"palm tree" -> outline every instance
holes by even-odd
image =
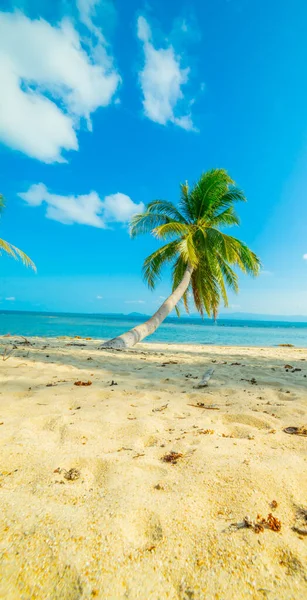
[[[36,270],[35,265],[31,259],[22,251],[13,245],[0,238],[0,252],[4,251],[11,256],[16,259],[20,259],[27,267],[31,267],[35,272]],[[3,196],[0,193],[0,215],[5,207],[5,204]]]
[[[181,196],[178,208],[172,202],[157,200],[149,203],[142,214],[138,214],[131,219],[131,237],[151,232],[156,238],[169,241],[145,259],[143,270],[143,275],[149,287],[153,289],[160,276],[161,268],[168,263],[172,265],[173,290],[171,295],[166,299],[156,313],[146,322],[107,342],[102,346],[109,348],[127,348],[132,346],[154,332],[175,307],[179,315],[178,304],[182,298],[185,309],[189,312],[189,296],[193,297],[195,307],[202,316],[206,313],[216,319],[221,299],[226,307],[228,303],[226,286],[238,293],[238,276],[233,267],[240,269],[244,273],[258,275],[260,268],[260,260],[243,242],[221,231],[224,227],[239,225],[239,219],[234,208],[235,202],[246,201],[244,193],[238,188],[224,169],[213,169],[203,174],[194,187],[190,190],[187,183],[181,186]]]

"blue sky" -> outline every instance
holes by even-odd
[[[302,0],[225,0],[180,2],[126,0],[72,0],[11,2],[2,0],[0,16],[1,97],[0,102],[0,186],[8,204],[1,221],[0,236],[25,250],[37,264],[37,276],[5,256],[1,257],[0,309],[93,312],[152,312],[171,289],[168,272],[154,292],[148,291],[140,275],[143,260],[158,244],[150,236],[131,241],[126,230],[129,216],[151,199],[164,198],[177,202],[180,181],[194,182],[204,170],[214,167],[225,167],[247,195],[248,203],[240,207],[241,224],[239,235],[262,257],[263,273],[255,281],[242,276],[240,295],[230,297],[230,311],[307,316],[307,214],[307,47],[305,31],[307,4]]]

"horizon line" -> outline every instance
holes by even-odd
[[[88,312],[70,311],[48,310],[17,310],[0,308],[0,314],[8,313],[9,314],[29,314],[74,315],[110,316],[123,316],[127,317],[131,316],[138,317],[146,317],[150,318],[151,315],[134,311],[128,313],[120,312]],[[237,311],[233,313],[221,313],[216,320],[230,319],[237,320],[245,316],[247,321],[253,318],[260,321],[269,320],[281,320],[285,322],[289,319],[304,319],[307,324],[307,315],[299,314],[284,315],[280,314],[254,313],[241,312]],[[169,315],[166,319],[180,320],[181,318],[190,319],[197,319],[201,321],[205,320],[214,321],[214,318],[206,316],[202,317],[196,313],[194,314],[184,314],[179,317],[175,315]]]

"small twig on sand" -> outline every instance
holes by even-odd
[[[14,345],[9,351],[9,347],[6,347],[2,356],[3,360],[4,361],[8,360],[12,355],[17,347],[17,346]]]
[[[152,409],[152,412],[160,412],[164,410],[168,407],[168,403],[166,404],[156,408]]]
[[[201,402],[196,403],[198,404],[194,404],[188,403],[188,406],[190,406],[203,409],[214,410],[220,410],[220,408],[216,405],[207,405]]]
[[[23,341],[19,342],[15,342],[21,345],[23,345],[32,346],[33,344],[33,343],[29,341],[26,337],[22,336],[19,337],[21,337]]]

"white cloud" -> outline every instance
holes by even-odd
[[[139,72],[139,78],[141,87],[143,94],[143,106],[145,115],[151,120],[164,125],[171,122],[186,130],[194,130],[191,114],[186,114],[180,115],[176,109],[179,101],[182,101],[184,97],[181,87],[188,82],[189,68],[181,69],[180,62],[180,57],[175,54],[174,48],[170,45],[166,48],[156,49],[152,42],[152,34],[150,26],[144,17],[140,16],[137,23],[137,33],[138,37],[143,43],[145,59],[143,70]]]
[[[101,200],[96,192],[91,192],[87,195],[73,196],[62,196],[49,193],[45,185],[41,183],[36,185],[32,185],[27,193],[21,193],[18,195],[31,206],[40,206],[44,201],[47,205],[46,217],[52,220],[58,221],[64,224],[71,224],[76,223],[94,226],[100,228],[106,227],[102,215],[103,206]]]
[[[272,276],[273,274],[274,273],[268,270],[261,270],[260,273],[260,275],[267,276]]]
[[[122,222],[124,223],[129,221],[134,214],[143,212],[145,207],[142,202],[137,205],[132,201],[130,197],[124,194],[120,193],[116,193],[105,197],[103,204],[104,206],[104,214],[105,220],[109,222],[113,221]]]
[[[128,304],[145,304],[145,301],[141,300],[126,300],[125,303]]]
[[[96,38],[101,43],[106,44],[100,28],[95,25],[95,19],[103,21],[104,25],[108,27],[109,30],[113,26],[116,20],[116,7],[112,0],[77,0],[76,3],[79,14],[79,19]]]
[[[303,255],[303,259],[306,260],[307,260],[307,253]]]
[[[27,192],[18,194],[21,198],[31,206],[36,207],[45,203],[47,206],[46,217],[52,220],[58,221],[64,224],[71,224],[75,223],[93,226],[99,228],[106,228],[109,222],[127,223],[133,215],[144,210],[144,203],[135,204],[128,195],[120,193],[107,196],[102,201],[96,191],[93,191],[86,195],[72,196],[63,196],[50,193],[43,183],[39,183],[31,186]]]
[[[98,107],[106,106],[110,103],[121,79],[113,66],[111,57],[107,55],[105,39],[101,36],[92,54],[82,47],[79,34],[68,19],[64,19],[60,24],[53,26],[43,19],[31,20],[20,12],[8,13],[0,12],[0,84],[2,92],[0,96],[0,140],[10,147],[45,162],[63,162],[62,150],[78,150],[78,142],[76,132],[80,125],[80,118],[86,119],[89,128],[91,128],[90,116]]]
[[[79,11],[80,21],[101,41],[103,41],[103,37],[101,32],[99,28],[94,25],[93,19],[95,15],[97,6],[100,2],[100,0],[77,0],[77,7]]]
[[[14,297],[8,297],[4,299],[7,301],[14,301],[17,299]]]
[[[95,298],[98,300],[104,299],[103,298],[103,297],[99,295]]]

